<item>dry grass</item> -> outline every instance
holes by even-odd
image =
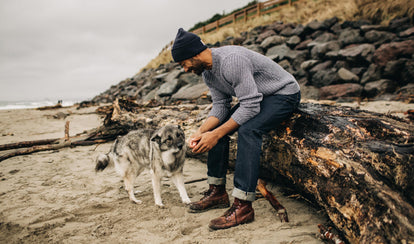
[[[214,43],[225,40],[229,36],[238,37],[243,31],[249,31],[256,26],[269,24],[279,20],[285,23],[299,23],[305,25],[313,20],[321,20],[336,17],[341,21],[348,20],[367,19],[372,21],[376,24],[382,24],[386,25],[391,20],[399,16],[407,16],[414,20],[414,0],[301,0],[290,7],[286,7],[279,11],[250,20],[245,23],[240,22],[223,27],[215,32],[199,35],[205,43]],[[170,46],[161,51],[158,57],[156,57],[146,65],[143,69],[156,68],[161,64],[172,62],[171,52]]]

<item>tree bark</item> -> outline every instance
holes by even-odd
[[[326,105],[308,104],[302,104],[298,112],[282,126],[265,137],[263,144],[262,162],[261,166],[263,174],[275,182],[285,182],[301,191],[303,195],[309,198],[325,209],[329,217],[339,231],[352,243],[404,243],[404,241],[414,241],[414,162],[413,125],[407,121],[386,115],[362,111],[346,107],[334,107]]]

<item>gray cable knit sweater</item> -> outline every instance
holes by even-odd
[[[241,106],[233,113],[232,117],[240,126],[252,118],[260,112],[260,103],[264,96],[279,94],[287,95],[297,93],[300,89],[298,84],[294,77],[275,62],[261,54],[240,46],[223,46],[225,47],[212,48],[212,56],[213,62],[212,69],[203,72],[203,78],[210,90],[213,102],[213,107],[209,115],[217,117],[222,123],[227,116],[230,110],[230,104],[233,96],[237,97]]]

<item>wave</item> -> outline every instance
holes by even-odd
[[[57,101],[44,100],[42,101],[0,101],[0,110],[9,110],[22,109],[26,109],[37,108],[45,106],[51,106],[55,105],[59,102]],[[74,105],[74,104],[80,102],[78,101],[68,100],[64,101],[63,99],[62,104],[63,107],[70,106]]]

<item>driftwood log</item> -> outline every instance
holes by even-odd
[[[414,147],[413,126],[408,121],[386,115],[357,110],[347,107],[334,107],[326,105],[308,104],[302,104],[298,112],[289,121],[266,137],[263,144],[263,158],[261,166],[267,177],[276,182],[284,182],[297,189],[307,198],[315,202],[325,209],[331,221],[350,243],[411,243],[414,239]]]

